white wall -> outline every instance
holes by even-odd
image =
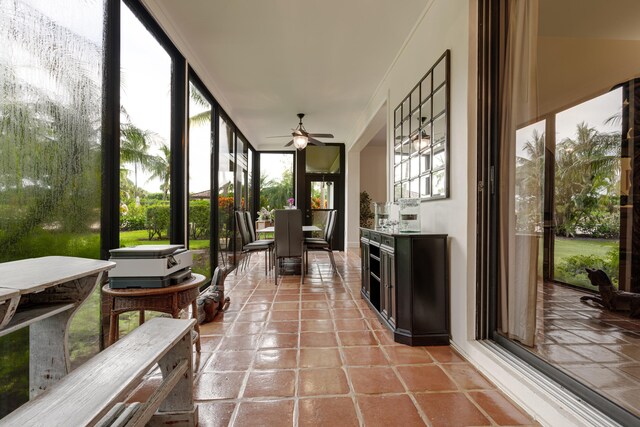
[[[369,194],[373,202],[387,202],[387,189],[386,174],[381,172],[385,171],[387,158],[386,154],[387,150],[385,146],[379,146],[367,145],[360,153],[360,192],[365,191]]]
[[[347,157],[346,162],[346,190],[346,207],[345,242],[345,251],[355,251],[359,246],[359,203],[360,181],[360,156],[358,151],[352,150],[346,153]]]
[[[469,160],[469,116],[466,105],[475,102],[475,96],[469,94],[468,80],[469,64],[469,20],[470,6],[468,0],[457,0],[451,1],[437,0],[429,3],[424,15],[371,100],[369,111],[361,118],[361,134],[366,128],[369,120],[378,110],[374,108],[387,100],[389,107],[387,111],[387,124],[393,123],[392,111],[442,54],[447,49],[451,49],[451,81],[450,142],[451,178],[449,199],[422,203],[421,218],[423,232],[446,233],[450,235],[450,251],[451,273],[451,325],[453,342],[464,343],[469,335],[467,320],[474,313],[467,310],[467,298],[474,295],[468,295],[468,270],[475,271],[475,247],[471,245],[471,260],[467,255],[469,243],[467,235],[474,234],[474,218],[468,202],[469,186],[469,176],[475,176],[475,157]],[[348,150],[357,141],[357,136],[346,144]],[[389,125],[387,139],[390,140],[393,126]],[[390,177],[387,173],[387,188],[391,188]]]

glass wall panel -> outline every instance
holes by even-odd
[[[210,253],[211,231],[210,223],[211,219],[211,181],[212,149],[213,145],[212,136],[212,122],[211,118],[212,106],[194,84],[190,82],[189,87],[189,175],[189,247],[194,257],[193,271],[211,278],[211,262]]]
[[[248,145],[244,139],[237,135],[236,142],[236,152],[235,177],[236,181],[235,186],[236,190],[235,211],[244,211],[248,200],[247,169],[248,164],[247,157]],[[236,255],[238,255],[242,247],[242,240],[240,232],[236,229],[236,241],[235,245],[236,251]]]
[[[234,188],[235,179],[234,172],[235,161],[234,156],[234,144],[235,136],[233,128],[227,122],[224,118],[220,117],[218,130],[219,136],[218,154],[219,158],[218,171],[218,225],[218,256],[217,265],[222,268],[230,268],[235,266],[234,247],[234,241],[235,237],[234,228],[234,205],[235,201],[234,197],[235,193]]]
[[[100,253],[101,161],[100,133],[101,113],[103,6],[102,1],[71,0],[0,0],[0,262],[43,256],[62,255],[98,258]],[[29,327],[0,338],[0,418],[28,399],[28,353]],[[72,363],[76,366],[99,350],[99,292],[95,292],[73,319],[70,328],[69,340]]]
[[[121,76],[120,99],[121,103],[120,132],[120,247],[128,247],[140,245],[169,243],[170,209],[169,195],[170,191],[170,136],[171,114],[171,58],[164,48],[122,1],[120,30],[121,34]],[[119,316],[119,330],[121,337],[139,325],[139,316],[137,312],[127,312]],[[160,314],[149,312],[147,319]]]
[[[171,58],[165,49],[123,2],[121,9],[121,131],[121,184],[120,193],[121,219],[120,246],[125,247],[148,244],[168,244],[170,218],[169,200],[170,172],[171,76]]]
[[[636,45],[629,44],[623,35],[635,30],[634,21],[640,17],[640,3],[612,1],[604,5],[596,1],[585,0],[581,11],[574,10],[572,1],[558,0],[551,2],[505,2],[509,10],[506,21],[505,50],[501,71],[506,78],[500,82],[502,115],[499,119],[499,163],[495,174],[499,181],[499,240],[497,302],[498,333],[617,405],[638,416],[640,412],[637,399],[625,390],[640,388],[640,382],[627,367],[638,362],[640,321],[629,316],[629,311],[611,301],[620,290],[640,292],[637,279],[640,268],[637,192],[640,187],[640,163],[635,128],[640,121],[640,65]],[[573,391],[586,399],[601,402],[583,388],[576,387]],[[603,12],[617,25],[602,25]],[[439,129],[434,121],[434,139],[437,144]],[[434,147],[433,168],[439,163]]]
[[[294,187],[294,157],[293,153],[273,153],[261,152],[260,157],[260,208],[270,209],[281,209],[288,205],[288,199],[295,198]],[[294,199],[294,206],[296,204]]]
[[[254,221],[256,218],[256,208],[254,205],[254,194],[253,171],[255,159],[256,152],[250,146],[247,154],[248,158],[248,173],[247,178],[248,192],[248,196],[246,204],[246,210],[251,213],[251,217]]]
[[[327,173],[336,174],[340,173],[340,148],[337,146],[307,146],[306,151],[306,173]]]

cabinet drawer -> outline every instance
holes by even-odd
[[[392,248],[394,247],[394,238],[390,236],[384,236],[384,234],[381,238],[381,243]]]
[[[370,235],[370,239],[375,242],[380,243],[381,241],[381,236],[379,233],[371,232]]]
[[[371,231],[367,230],[362,229],[361,232],[361,237],[368,238],[366,239],[370,238],[370,232]]]

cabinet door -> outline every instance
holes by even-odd
[[[388,259],[388,291],[389,296],[388,315],[388,319],[390,324],[395,328],[396,320],[395,321],[396,314],[396,283],[395,262],[395,258],[393,254],[389,254]]]
[[[380,313],[384,318],[388,318],[389,314],[389,290],[388,286],[389,282],[389,254],[385,251],[381,249],[380,255],[381,273],[380,277],[381,281],[380,286]]]
[[[362,285],[362,289],[367,297],[370,297],[370,271],[369,267],[370,257],[369,244],[367,243],[361,242],[361,265]]]

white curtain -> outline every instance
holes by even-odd
[[[501,331],[510,338],[529,346],[535,346],[537,281],[538,245],[540,239],[534,233],[516,233],[516,130],[537,116],[537,79],[536,66],[537,60],[538,0],[509,0],[507,4],[508,17],[507,21],[505,45],[505,61],[501,78],[502,89],[500,135],[500,229],[500,306],[499,319]]]

